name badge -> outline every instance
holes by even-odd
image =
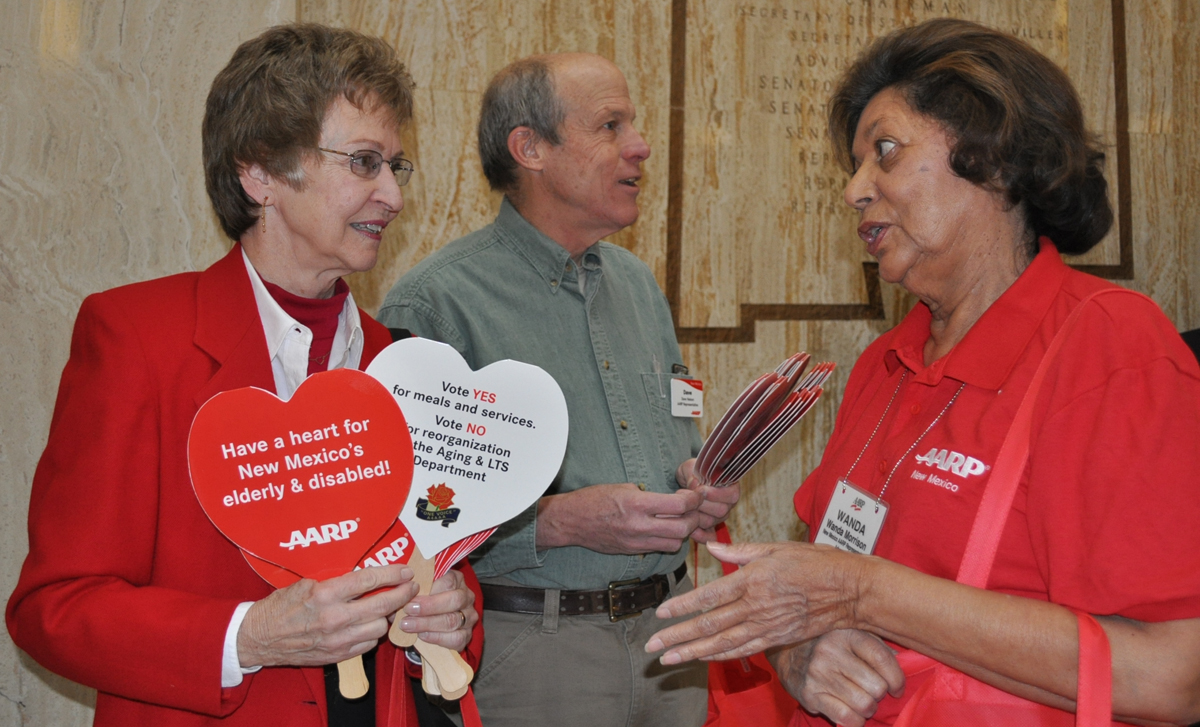
[[[856,487],[845,478],[838,482],[824,516],[814,543],[831,545],[845,551],[867,555],[872,554],[887,514],[888,505]]]
[[[673,416],[696,418],[701,417],[703,413],[703,381],[695,379],[671,378],[670,382],[671,388],[671,412]]]

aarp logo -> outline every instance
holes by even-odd
[[[946,449],[940,449],[935,447],[928,452],[915,458],[917,462],[929,466],[935,466],[943,471],[949,471],[963,478],[981,474],[991,468],[980,460]]]
[[[280,547],[286,547],[289,551],[298,546],[305,548],[315,544],[326,544],[332,541],[345,539],[359,528],[356,520],[347,520],[342,522],[322,525],[318,527],[310,527],[304,532],[297,530],[293,531],[289,541],[280,543]]]

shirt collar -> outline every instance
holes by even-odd
[[[924,347],[930,335],[931,314],[925,303],[919,303],[895,329],[885,353],[885,363],[890,374],[901,364],[916,373],[915,381],[936,386],[943,376],[993,391],[1000,389],[1037,330],[1064,280],[1068,269],[1051,241],[1043,236],[1040,240],[1040,251],[1022,274],[985,312],[951,351],[928,367],[924,367]]]
[[[540,231],[525,219],[506,197],[502,201],[500,211],[494,223],[495,228],[499,234],[499,239],[530,265],[554,292],[560,290],[564,275],[574,267],[569,252],[561,245]],[[582,257],[583,267],[590,271],[601,267],[601,246],[598,242],[587,248]]]
[[[289,331],[294,327],[304,327],[300,323],[286,313],[270,294],[265,287],[243,248],[242,255],[251,283],[261,322],[263,326],[270,358],[275,359]]]

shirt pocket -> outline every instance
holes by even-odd
[[[689,417],[676,417],[671,415],[671,380],[675,378],[685,378],[685,376],[662,373],[643,373],[642,377],[646,396],[652,415],[653,423],[665,480],[670,492],[678,488],[675,477],[676,468],[684,461],[694,456],[693,448],[698,441],[698,432],[695,420]]]

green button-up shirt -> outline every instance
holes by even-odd
[[[581,268],[560,245],[534,228],[505,199],[494,223],[445,246],[412,269],[389,292],[379,312],[379,321],[454,346],[475,370],[499,360],[512,359],[537,365],[550,373],[562,388],[568,407],[570,432],[563,467],[546,494],[565,493],[596,484],[631,482],[643,484],[648,491],[668,493],[678,488],[674,475],[677,465],[697,452],[701,443],[694,420],[670,415],[671,368],[682,361],[666,300],[647,266],[623,248],[599,241],[583,254]],[[684,549],[672,554],[606,555],[576,546],[536,551],[536,505],[502,527],[471,559],[480,578],[503,577],[534,588],[598,589],[613,581],[669,573],[685,559]]]

